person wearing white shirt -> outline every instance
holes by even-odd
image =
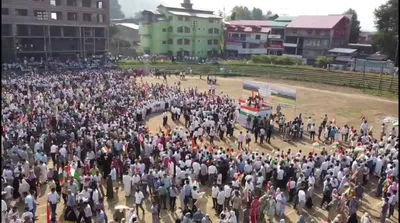
[[[278,171],[277,172],[277,185],[279,188],[283,188],[284,184],[283,186],[284,183],[283,181],[285,174],[285,170],[284,172],[283,167],[280,167]]]
[[[52,213],[52,214],[54,217],[56,213],[57,203],[59,203],[60,198],[58,194],[56,192],[55,188],[52,188],[50,193],[48,193],[48,197],[47,199],[50,205],[50,209]]]
[[[2,199],[2,209],[1,222],[6,222],[7,207],[7,206],[6,202]]]
[[[140,188],[137,188],[134,197],[135,195],[135,198],[136,212],[139,218],[139,207],[142,211],[144,217],[144,215],[145,211],[142,205],[144,198],[145,198],[143,194],[139,189]]]
[[[243,136],[242,131],[240,131],[240,132],[237,139],[238,144],[238,148],[239,150],[243,148],[244,134]]]
[[[216,209],[217,207],[217,196],[219,192],[219,188],[214,182],[214,185],[212,186],[211,197],[212,195],[213,204],[213,208]]]
[[[214,164],[211,164],[208,168],[208,175],[210,184],[212,184],[213,183],[215,179],[215,175],[217,174],[217,169]]]
[[[304,190],[299,190],[298,195],[297,211],[298,213],[302,213],[302,211],[306,201],[306,192],[305,194]]]
[[[231,197],[232,189],[227,183],[226,185],[224,185],[225,201],[225,206],[227,207],[229,203]]]
[[[217,214],[220,214],[221,213],[223,209],[223,205],[225,204],[225,194],[223,190],[221,189],[223,188],[219,188],[219,190],[217,196]]]

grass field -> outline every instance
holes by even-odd
[[[287,66],[277,65],[257,64],[251,63],[247,64],[243,62],[230,62],[218,65],[197,65],[182,63],[160,62],[146,63],[135,61],[120,61],[120,67],[125,68],[131,68],[164,69],[168,71],[182,70],[186,70],[190,67],[193,69],[193,74],[220,74],[219,67],[223,67],[231,70],[231,74],[228,76],[251,77],[261,77],[266,79],[264,80],[277,79],[319,83],[338,86],[342,86],[360,89],[365,94],[383,97],[394,100],[398,100],[398,78],[392,75],[383,75],[381,76],[376,74],[339,71],[330,71],[323,69],[306,66]]]

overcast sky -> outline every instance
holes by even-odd
[[[362,31],[375,31],[373,10],[383,4],[388,0],[336,0],[332,1],[310,0],[284,0],[274,1],[252,0],[201,0],[191,0],[195,8],[213,10],[217,12],[224,9],[227,15],[234,6],[239,5],[247,6],[250,10],[254,7],[260,8],[265,12],[269,10],[280,15],[296,16],[297,15],[316,15],[341,14],[349,8],[352,8],[357,11],[361,26]],[[171,6],[178,6],[184,0],[119,0],[123,11],[128,17],[133,15],[137,12],[146,9],[155,9],[160,4]]]

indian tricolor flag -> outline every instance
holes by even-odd
[[[243,116],[250,116],[252,119],[259,116],[259,114],[260,110],[256,108],[245,106],[241,106],[240,111],[240,115]]]
[[[329,147],[331,152],[332,151],[336,151],[338,148],[339,144],[340,143],[336,141],[337,142],[332,143]]]
[[[109,153],[109,149],[106,144],[102,149],[103,153]]]
[[[357,157],[357,161],[358,160],[360,161],[366,159],[366,157],[364,153],[362,152],[363,153],[358,153]]]
[[[123,146],[122,153],[123,157],[128,157],[128,155],[127,144],[124,144]]]
[[[312,149],[313,147],[312,154],[313,156],[315,154],[315,150],[319,150],[320,148],[320,144],[317,142],[316,142],[312,144]]]
[[[60,184],[63,184],[64,182],[64,176],[63,172],[64,172],[61,166],[59,166],[58,169],[58,177]]]
[[[355,153],[364,153],[365,151],[365,146],[357,146],[354,150]]]
[[[79,184],[79,173],[73,166],[69,165],[68,167],[69,173],[69,175],[73,177],[73,179],[77,181]]]
[[[345,194],[349,194],[350,192],[350,182],[349,181],[345,182],[345,183],[343,187],[343,193]]]

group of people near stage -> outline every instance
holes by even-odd
[[[130,72],[106,69],[101,70],[49,73],[42,75],[9,75],[2,78],[2,222],[34,222],[38,220],[38,197],[43,196],[41,188],[47,186],[50,190],[46,196],[49,222],[57,222],[60,217],[58,209],[63,208],[64,213],[61,220],[65,222],[121,222],[134,223],[150,214],[153,223],[161,222],[160,213],[182,211],[176,222],[214,222],[233,223],[284,222],[285,209],[292,205],[299,215],[298,222],[312,222],[305,218],[305,213],[319,205],[328,212],[327,218],[329,222],[352,222],[372,223],[374,218],[366,212],[361,219],[357,217],[364,199],[364,188],[377,181],[376,196],[382,199],[380,223],[393,216],[398,200],[398,138],[396,132],[385,132],[379,140],[374,139],[362,129],[353,128],[348,134],[350,145],[346,142],[339,143],[335,140],[326,147],[314,144],[314,152],[306,153],[285,148],[276,148],[271,154],[252,149],[254,132],[259,131],[255,139],[267,130],[279,133],[281,115],[268,117],[265,126],[259,124],[245,133],[236,129],[238,102],[223,93],[201,92],[196,88],[183,89],[179,84],[150,84]],[[122,216],[117,210],[113,216],[108,215],[106,201],[114,201],[122,189],[130,203],[128,212]],[[145,121],[152,112],[162,114],[164,121],[151,131]],[[211,213],[201,209],[201,203],[206,201],[206,192],[215,212]],[[322,190],[322,203],[315,204],[315,190]],[[335,122],[325,122],[325,128],[336,128]],[[296,117],[296,123],[303,117]]]

